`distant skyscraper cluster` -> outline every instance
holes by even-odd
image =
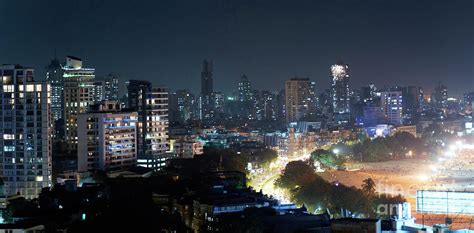
[[[309,78],[293,77],[282,83],[282,90],[256,90],[252,84],[252,77],[242,74],[232,93],[224,93],[214,89],[213,61],[204,60],[200,69],[201,89],[199,94],[194,94],[189,90],[183,88],[173,91],[144,80],[127,80],[125,93],[120,93],[120,77],[116,74],[96,75],[96,70],[77,57],[67,56],[64,61],[53,59],[46,67],[46,82],[37,82],[34,78],[34,69],[15,65],[4,65],[0,67],[2,108],[0,114],[3,120],[1,127],[3,138],[0,151],[3,163],[1,172],[7,196],[18,194],[30,198],[36,197],[42,188],[52,185],[52,164],[63,164],[65,159],[71,166],[58,168],[60,173],[75,172],[79,175],[95,171],[117,172],[136,166],[141,166],[157,170],[165,167],[167,159],[179,156],[189,158],[203,153],[203,147],[198,139],[189,135],[197,130],[218,127],[230,128],[234,130],[244,130],[250,135],[261,131],[276,135],[275,130],[288,128],[287,145],[271,142],[273,146],[281,147],[283,151],[300,151],[304,148],[312,148],[316,142],[314,130],[320,130],[319,141],[331,139],[326,129],[351,130],[363,128],[369,134],[382,128],[416,125],[420,122],[440,121],[460,112],[466,116],[472,115],[474,92],[466,93],[461,101],[449,97],[447,87],[441,83],[437,84],[430,96],[420,86],[397,86],[378,88],[373,82],[358,89],[350,86],[349,65],[339,62],[329,67],[331,81],[324,84],[317,83]],[[312,130],[312,135],[300,136]],[[173,132],[172,138],[169,132],[169,124]]]
[[[252,77],[245,75],[241,75],[234,91],[229,93],[223,93],[213,89],[214,74],[212,61],[204,60],[201,71],[201,90],[200,95],[196,95],[185,89],[177,90],[170,93],[170,122],[174,125],[192,125],[198,122],[202,126],[224,125],[231,126],[236,126],[249,123],[257,123],[258,127],[277,127],[294,123],[307,124],[323,128],[340,127],[344,128],[357,127],[375,127],[379,125],[399,126],[404,125],[415,125],[421,120],[443,119],[458,105],[450,104],[454,99],[448,98],[447,87],[441,84],[437,85],[430,97],[425,93],[422,87],[416,86],[404,86],[378,87],[374,84],[370,83],[359,88],[355,88],[350,85],[350,80],[358,77],[350,77],[350,66],[342,61],[329,66],[330,82],[326,85],[315,82],[308,78],[293,77],[287,80],[280,91],[262,90],[256,90],[252,84]],[[464,98],[466,103],[462,109],[470,114],[472,96],[466,94]]]

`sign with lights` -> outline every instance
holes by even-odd
[[[416,197],[416,211],[422,213],[447,214],[465,214],[467,215],[474,214],[474,192],[467,192],[445,191],[419,190],[417,190]]]

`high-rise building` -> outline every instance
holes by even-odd
[[[239,107],[238,116],[239,116],[244,119],[249,120],[254,119],[255,115],[254,97],[252,89],[251,84],[246,75],[242,75],[241,80],[239,81],[237,90],[238,96],[238,103]]]
[[[221,92],[214,92],[211,94],[210,103],[210,118],[215,119],[219,119],[225,111],[225,95]]]
[[[100,105],[92,106],[97,109],[92,109],[87,113],[78,114],[78,128],[83,129],[78,132],[78,171],[89,171],[100,170],[109,172],[127,169],[136,165],[137,153],[136,124],[138,116],[136,112],[125,112],[121,110],[120,103],[116,101],[103,101]]]
[[[350,97],[349,82],[348,65],[342,63],[338,63],[331,66],[332,85],[331,94],[332,106],[334,114],[345,114],[350,113]]]
[[[395,125],[401,125],[403,122],[403,101],[402,92],[400,91],[387,91],[381,93],[381,107],[385,117],[387,121],[387,123]]]
[[[376,95],[377,89],[375,85],[371,83],[369,85],[361,87],[360,98],[360,102],[365,103],[373,103],[376,98]]]
[[[194,95],[188,90],[185,89],[181,90],[177,90],[170,94],[169,101],[169,109],[170,121],[173,122],[185,123],[185,122],[194,118],[195,107],[196,101]]]
[[[474,115],[474,91],[464,94],[463,99],[463,108],[465,113],[467,114],[471,113],[471,115]]]
[[[1,86],[0,91],[0,99],[2,104],[0,108],[0,115],[2,122],[0,125],[0,132],[2,136],[2,140],[0,140],[0,152],[2,164],[0,168],[3,181],[5,194],[11,196],[18,194],[26,198],[36,198],[43,188],[51,186],[51,153],[52,129],[51,92],[49,84],[45,82],[34,82],[34,69],[30,68],[25,68],[18,65],[4,65],[0,67]]]
[[[384,123],[385,123],[385,115],[383,110],[380,105],[379,105],[375,103],[368,103],[362,107],[362,111],[363,113],[362,117],[361,122],[365,127],[373,127],[379,124]]]
[[[213,91],[213,68],[212,61],[210,61],[204,60],[201,74],[201,95],[204,96],[210,96]]]
[[[138,153],[138,158],[165,154],[167,150],[168,146],[168,93],[166,89],[162,87],[152,87],[151,83],[147,81],[137,80],[130,80],[128,87],[129,103],[129,108],[138,113],[137,131]]]
[[[471,92],[464,94],[463,99],[464,104],[469,105],[471,105],[472,102],[474,102],[474,91],[472,92]]]
[[[119,79],[117,75],[113,74],[110,74],[106,76],[101,78],[103,80],[104,84],[104,100],[113,101],[118,101],[119,99]]]
[[[277,120],[278,118],[277,98],[278,92],[262,91],[260,100],[261,104],[262,115],[261,119],[268,120]]]
[[[448,104],[448,100],[447,102],[448,97],[447,88],[446,86],[441,84],[442,83],[438,83],[438,84],[435,88],[432,98],[432,102],[433,102],[435,107],[438,108],[447,108]]]
[[[86,113],[88,110],[90,105],[94,104],[94,87],[95,69],[91,68],[84,68],[82,65],[82,59],[75,57],[67,56],[65,66],[63,67],[64,85],[64,98],[65,110],[64,114],[65,122],[66,139],[69,151],[77,151],[77,115],[81,113]]]
[[[240,102],[252,101],[252,91],[251,84],[246,75],[242,75],[241,79],[238,84],[238,97]]]
[[[287,122],[291,122],[298,121],[302,119],[307,116],[308,110],[309,101],[308,101],[310,94],[310,80],[307,78],[296,78],[296,77],[286,81],[285,86],[285,108],[286,118]]]
[[[93,83],[93,99],[94,103],[99,103],[104,100],[105,100],[104,92],[105,86],[105,82],[101,80],[95,80]]]
[[[64,96],[64,83],[63,70],[59,60],[55,58],[46,66],[46,79],[51,87],[51,110],[55,121],[63,118],[64,110],[64,104],[63,100]]]
[[[315,117],[318,109],[318,98],[316,88],[317,88],[316,83],[317,82],[311,81],[310,84],[308,100],[308,116],[311,117]]]
[[[95,79],[94,86],[94,100],[96,103],[100,103],[100,102],[105,100],[110,101],[115,101],[119,100],[119,81],[117,76],[112,74],[109,74],[109,75],[101,77]]]
[[[210,119],[212,115],[211,110],[211,105],[212,99],[211,101],[213,90],[213,65],[211,60],[210,62],[204,59],[201,75],[201,94],[198,99],[198,118],[201,120],[206,120]]]
[[[276,97],[276,102],[277,104],[276,108],[277,112],[277,120],[281,121],[285,121],[286,119],[286,104],[285,89],[283,89],[279,91]]]
[[[61,64],[59,60],[55,58],[45,67],[46,71],[46,79],[51,87],[51,108],[54,126],[54,131],[53,136],[58,139],[64,138],[64,116],[63,118],[64,110],[64,83],[63,70]]]

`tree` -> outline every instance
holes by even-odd
[[[292,161],[287,164],[281,176],[276,180],[275,184],[280,187],[289,189],[293,189],[298,186],[301,186],[314,180],[314,175],[315,173],[313,168],[305,162],[301,161]]]
[[[330,168],[334,168],[340,166],[342,166],[346,161],[345,157],[344,155],[336,154],[329,150],[317,149],[311,153],[311,159],[314,161],[318,161],[323,167]],[[349,149],[345,147],[344,151],[349,151]]]
[[[374,181],[370,178],[366,178],[368,179],[363,180],[362,189],[363,193],[368,196],[374,196],[375,192],[376,194],[376,188],[375,190],[376,185]]]
[[[258,152],[254,155],[257,159],[259,163],[262,167],[266,167],[270,165],[269,164],[276,160],[278,156],[276,152],[276,151],[269,149],[264,149]]]

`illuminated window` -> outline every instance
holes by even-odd
[[[3,85],[3,91],[6,93],[10,93],[14,91],[14,86],[12,85]]]
[[[6,152],[10,152],[15,151],[15,147],[13,146],[4,146],[4,151]]]
[[[11,82],[11,76],[3,76],[2,79],[3,84],[10,84]]]
[[[29,84],[27,85],[26,86],[26,92],[34,92],[34,90],[35,86],[33,84]]]
[[[13,134],[4,134],[3,137],[4,140],[10,140],[15,139],[15,135]]]

